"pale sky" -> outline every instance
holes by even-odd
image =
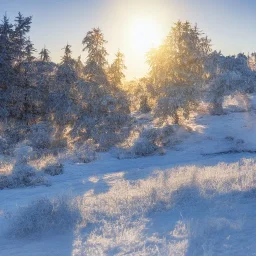
[[[180,19],[183,21],[187,20],[193,23],[197,23],[199,28],[204,32],[212,39],[213,49],[220,50],[225,54],[235,54],[239,52],[246,53],[256,51],[256,17],[255,13],[256,7],[256,1],[250,0],[217,0],[213,1],[201,0],[0,0],[0,8],[3,16],[6,11],[12,21],[19,11],[26,16],[33,15],[33,21],[30,36],[33,43],[38,51],[45,45],[50,50],[53,61],[59,62],[62,54],[62,49],[67,42],[72,45],[74,59],[80,55],[84,61],[87,53],[82,52],[82,40],[88,31],[94,27],[100,27],[104,34],[105,38],[108,42],[106,48],[109,53],[108,60],[111,62],[116,51],[119,49],[125,54],[125,60],[127,68],[126,74],[128,79],[143,76],[148,71],[148,67],[145,61],[145,54],[151,46],[156,46],[168,33],[172,25]]]

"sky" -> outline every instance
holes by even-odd
[[[175,22],[189,20],[192,24],[197,23],[198,27],[212,40],[212,49],[221,50],[224,55],[236,54],[240,52],[246,53],[256,51],[256,17],[255,13],[256,7],[256,1],[252,0],[142,0],[0,0],[1,16],[6,12],[11,21],[19,11],[25,16],[33,16],[33,20],[30,37],[38,52],[45,46],[50,50],[52,61],[59,62],[63,52],[62,48],[68,43],[72,45],[73,57],[77,58],[80,54],[84,62],[86,58],[86,52],[82,52],[82,40],[88,31],[95,27],[99,27],[103,32],[107,41],[106,48],[109,54],[108,61],[112,61],[118,49],[125,54],[125,62],[127,67],[126,74],[128,79],[144,76],[148,71],[145,55],[150,45],[157,46],[165,37]],[[151,42],[153,36],[156,40]]]

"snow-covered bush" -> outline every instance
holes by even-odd
[[[148,139],[146,138],[140,138],[138,141],[137,140],[131,150],[131,154],[137,156],[145,156],[153,154],[158,148],[157,146]]]
[[[43,170],[44,172],[45,173],[49,175],[54,176],[58,175],[63,174],[64,170],[63,171],[64,167],[63,164],[51,164],[53,165],[49,165]]]
[[[255,78],[256,74],[248,65],[248,61],[247,57],[243,54],[239,54],[236,56],[224,56],[220,53],[214,52],[209,56],[208,61],[207,68],[209,72],[208,82],[207,80],[208,85],[206,90],[208,93],[208,98],[212,105],[212,113],[216,115],[220,115],[224,113],[223,106],[225,96],[229,96],[233,97],[236,95],[243,95],[246,99],[246,94],[255,91],[256,85]]]
[[[64,231],[73,227],[77,223],[81,220],[76,201],[70,198],[66,197],[59,197],[52,200],[45,198],[39,199],[33,202],[29,205],[25,207],[21,207],[15,214],[10,216],[10,224],[8,232],[9,236],[23,238],[26,236],[40,235],[43,232],[52,232],[50,231],[59,232]]]
[[[25,144],[27,143],[21,143],[17,145],[14,151],[14,155],[16,160],[16,163],[20,164],[27,163],[30,158],[33,151],[32,147],[31,147],[27,145]]]
[[[40,123],[33,125],[31,128],[31,133],[29,137],[30,143],[30,144],[33,148],[42,149],[46,149],[50,148],[51,144],[51,129],[50,129],[48,124],[44,123]]]
[[[178,138],[176,134],[176,130],[174,126],[170,125],[167,125],[162,127],[156,128],[143,129],[143,130],[139,132],[136,139],[132,141],[128,147],[124,148],[120,148],[120,150],[118,154],[118,158],[123,158],[138,157],[151,155],[156,152],[160,154],[164,154],[164,147],[174,145],[178,142]]]
[[[229,111],[236,112],[245,112],[249,111],[252,107],[252,103],[250,98],[249,98],[248,94],[239,92],[238,93],[225,97],[224,96],[223,108]]]
[[[169,117],[173,118],[172,119],[174,124],[180,124],[184,119],[188,119],[191,111],[196,109],[198,105],[200,92],[198,86],[175,86],[169,85],[171,86],[165,89],[165,93],[159,98],[156,106],[154,110],[154,114],[156,118],[159,118],[164,121]]]
[[[33,156],[33,151],[31,147],[26,145],[25,143],[19,143],[14,151],[15,160],[15,164],[12,164],[12,169],[11,169],[7,172],[0,175],[0,188],[12,188],[28,186],[34,186],[44,184],[44,185],[48,185],[49,184],[47,179],[38,170],[29,164],[27,163],[30,161],[32,154]]]
[[[0,175],[0,187],[1,189],[8,188],[13,188],[30,186],[45,185],[49,185],[48,181],[42,174],[37,172],[34,168],[27,164],[21,163],[20,164],[16,164],[13,168],[11,174],[7,175]]]
[[[46,185],[48,185],[48,182],[46,178],[42,175],[38,173],[37,172],[35,169],[27,164],[17,164],[19,165],[15,165],[11,176],[8,177],[8,186],[9,188],[13,188],[27,186]]]
[[[88,140],[83,144],[81,145],[76,147],[74,151],[75,156],[75,160],[79,161],[77,162],[88,163],[94,161],[96,158],[96,146],[93,140]]]

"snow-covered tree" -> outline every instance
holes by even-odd
[[[171,116],[173,117],[175,123],[179,122],[178,112],[183,112],[184,118],[188,117],[190,109],[197,105],[198,97],[198,88],[204,83],[205,69],[205,64],[209,54],[211,51],[210,40],[200,32],[197,26],[193,26],[188,22],[183,22],[179,21],[172,28],[169,34],[163,43],[158,49],[151,50],[148,54],[148,62],[150,66],[150,75],[155,88],[157,88],[158,94],[158,105],[156,109],[156,115],[164,117]],[[176,99],[181,99],[180,101]]]
[[[16,59],[18,63],[16,64],[20,64],[26,57],[26,47],[30,44],[31,44],[30,40],[27,39],[27,34],[29,33],[31,26],[32,21],[32,17],[31,16],[27,17],[25,17],[19,12],[17,17],[15,19],[15,35],[14,39],[16,52]]]
[[[0,117],[7,117],[9,113],[8,105],[9,105],[10,92],[10,88],[13,83],[15,76],[14,70],[12,66],[15,59],[14,50],[14,44],[13,39],[14,33],[13,26],[9,21],[9,20],[6,15],[3,18],[2,22],[0,25]]]
[[[125,74],[123,73],[126,68],[127,68],[124,63],[124,54],[120,52],[120,50],[117,51],[116,57],[110,67],[108,73],[109,73],[110,81],[115,85],[120,85],[122,84],[122,80],[125,78]]]
[[[76,61],[72,58],[72,54],[71,45],[67,44],[63,49],[64,50],[64,54],[62,58],[61,57],[61,62],[58,69],[57,74],[57,82],[64,88],[66,88],[63,90],[69,90],[72,83],[74,83],[77,79],[76,65]]]
[[[34,48],[34,44],[31,41],[29,37],[27,41],[26,40],[25,53],[25,60],[29,62],[33,61],[36,58],[33,55],[33,53],[37,50]]]
[[[88,53],[85,65],[85,69],[84,70],[85,74],[89,80],[101,83],[105,83],[108,81],[107,80],[105,72],[105,68],[107,63],[106,56],[108,55],[106,49],[105,50],[105,45],[107,42],[104,38],[103,34],[99,28],[93,28],[92,30],[88,32],[82,42],[84,46],[84,47],[83,51],[87,51]]]
[[[208,85],[209,89],[207,89],[209,93],[208,98],[213,103],[212,113],[219,115],[224,113],[222,105],[225,96],[230,95],[235,95],[236,93],[240,93],[244,94],[255,91],[256,81],[256,73],[249,67],[248,60],[247,56],[241,53],[236,56],[224,56],[220,53],[214,52],[209,56],[208,65],[209,74]]]
[[[41,61],[45,62],[49,62],[51,59],[50,58],[50,54],[49,56],[50,52],[45,46],[40,52],[39,54],[40,56]]]
[[[84,66],[81,60],[81,55],[77,58],[76,63],[76,70],[80,78],[82,75],[84,70]]]
[[[150,73],[155,83],[173,83],[177,85],[194,85],[200,83],[204,75],[204,65],[208,55],[211,51],[210,45],[210,41],[207,37],[203,37],[197,26],[193,26],[188,22],[184,22],[179,21],[172,27],[171,31],[163,43],[158,49],[154,49],[148,53],[148,62],[150,66]]]

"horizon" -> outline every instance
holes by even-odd
[[[95,27],[99,27],[102,31],[107,42],[106,47],[109,54],[108,61],[111,63],[118,49],[125,54],[125,63],[128,68],[125,72],[127,80],[142,77],[147,74],[148,70],[145,54],[151,46],[158,46],[167,35],[174,23],[180,20],[184,21],[187,20],[193,24],[197,24],[200,30],[208,36],[212,41],[212,46],[213,50],[221,51],[225,55],[233,55],[242,52],[246,54],[255,51],[254,41],[256,40],[254,33],[254,25],[256,18],[253,13],[253,7],[256,7],[256,3],[250,0],[242,1],[237,0],[233,1],[228,0],[223,3],[219,0],[214,2],[197,0],[192,3],[187,0],[181,2],[176,0],[169,1],[165,0],[155,1],[125,1],[109,0],[98,0],[91,2],[78,0],[70,2],[66,0],[53,3],[48,0],[34,2],[31,0],[13,0],[12,2],[5,0],[0,0],[0,6],[3,11],[2,16],[6,13],[12,22],[17,15],[19,11],[24,15],[33,17],[31,28],[30,37],[37,51],[34,56],[37,56],[40,50],[45,46],[50,50],[52,61],[59,63],[63,52],[62,48],[68,43],[72,46],[73,56],[76,59],[80,54],[84,63],[87,54],[81,50],[83,49],[82,40],[88,31]],[[144,30],[144,34],[140,34],[140,30]],[[149,42],[154,37],[154,42]]]

